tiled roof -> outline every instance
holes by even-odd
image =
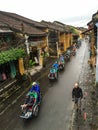
[[[78,30],[83,32],[89,30],[87,28],[81,27],[77,27]]]
[[[45,35],[45,32],[44,32],[37,28],[32,26],[31,25],[24,22],[20,19],[21,20],[14,18],[16,17],[13,18],[7,15],[6,15],[0,11],[0,21],[4,23],[5,24],[7,24],[10,28],[21,32],[24,33],[31,35]]]
[[[71,27],[72,26],[68,25],[65,24],[66,31],[70,33],[71,31]]]
[[[42,24],[41,23],[30,19],[22,16],[15,13],[6,12],[2,11],[0,11],[0,13],[8,16],[13,18],[17,20],[19,20],[32,25],[39,28],[46,28],[46,26]]]
[[[62,27],[58,25],[54,24],[56,23],[49,22],[42,20],[41,23],[45,25],[49,28],[57,31],[64,32],[65,31],[64,27]]]
[[[65,24],[58,21],[54,21],[54,23],[60,26],[65,26]]]
[[[9,26],[0,21],[0,33],[12,33],[14,31],[10,30]]]
[[[86,24],[89,25],[93,23],[92,19],[91,21],[90,21]]]
[[[98,13],[98,11],[92,15],[92,17],[96,16]]]
[[[3,22],[0,21],[0,27],[8,27],[8,25],[3,23]]]
[[[70,27],[70,26],[65,24],[58,21],[54,21],[55,24],[60,26],[60,27],[64,28],[66,32],[71,32]]]

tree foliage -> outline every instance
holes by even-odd
[[[25,54],[26,54],[24,49],[20,48],[12,48],[12,49],[5,51],[0,52],[0,64],[2,64],[6,63],[10,61],[17,60],[17,59],[25,56]]]
[[[79,31],[73,27],[71,27],[71,31],[73,34],[77,34],[78,36],[79,32]]]

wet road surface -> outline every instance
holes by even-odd
[[[86,45],[84,41],[82,45],[77,51],[77,55],[73,57],[72,57],[71,61],[68,63],[67,64],[64,72],[60,72],[59,74],[59,78],[57,82],[54,82],[50,83],[47,78],[47,76],[45,76],[41,82],[41,84],[42,86],[47,85],[46,88],[47,90],[43,98],[43,101],[42,101],[40,113],[38,118],[34,119],[35,118],[25,121],[24,121],[19,117],[20,113],[20,106],[22,102],[22,99],[21,99],[6,112],[5,111],[5,115],[2,115],[0,121],[0,129],[3,130],[68,130],[69,128],[70,122],[72,115],[73,104],[71,96],[71,93],[74,82],[75,82],[79,79],[79,75],[80,75],[83,63],[84,55],[84,54],[86,50]]]

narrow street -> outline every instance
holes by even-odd
[[[43,76],[43,81],[41,81],[41,86],[48,85],[46,86],[47,90],[44,96],[42,101],[40,113],[38,118],[29,120],[28,121],[24,121],[19,117],[21,113],[20,109],[20,105],[23,103],[23,99],[21,99],[6,112],[5,113],[5,114],[0,117],[0,129],[3,130],[69,130],[71,118],[72,118],[73,103],[72,101],[71,94],[72,88],[75,82],[79,79],[81,71],[83,64],[84,57],[85,53],[86,52],[88,51],[86,47],[86,44],[83,40],[81,48],[79,49],[77,49],[77,55],[74,57],[72,57],[71,61],[68,63],[67,64],[64,72],[60,72],[59,74],[59,78],[57,82],[49,83],[48,78],[46,77],[44,78]]]

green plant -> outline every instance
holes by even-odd
[[[30,68],[34,66],[36,63],[35,61],[29,60],[29,66]]]
[[[2,51],[0,54],[0,64],[2,64],[6,63],[10,61],[17,60],[17,59],[25,56],[26,54],[24,50],[25,49],[19,48],[13,48],[11,49],[6,51]]]

